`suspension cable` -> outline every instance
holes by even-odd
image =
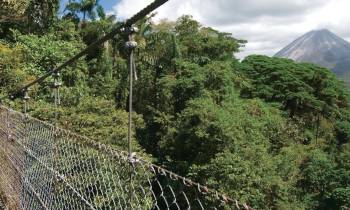
[[[127,37],[127,40],[125,44],[125,48],[127,52],[128,56],[129,78],[129,97],[128,118],[128,158],[130,166],[130,173],[129,180],[130,178],[129,189],[129,200],[130,208],[133,209],[132,205],[132,201],[134,196],[133,183],[133,177],[135,173],[134,159],[135,159],[132,146],[132,127],[133,123],[132,123],[133,101],[133,86],[134,74],[136,77],[136,67],[134,59],[134,51],[137,46],[137,44],[134,40],[133,38],[133,34],[137,32],[139,30],[135,27],[130,26],[123,29],[123,31]]]

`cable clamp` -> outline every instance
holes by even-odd
[[[140,162],[140,161],[138,158],[137,160],[136,153],[135,152],[131,153],[128,157],[128,160],[130,164],[134,165]]]
[[[136,47],[137,49],[138,43],[134,41],[128,41],[125,43],[125,47],[127,50],[131,50],[130,51],[135,49]]]
[[[26,101],[28,101],[30,98],[29,93],[28,95],[29,89],[26,89],[24,92],[23,100]]]
[[[126,36],[131,35],[136,33],[140,30],[136,27],[132,26],[127,26],[129,27],[125,27],[120,30],[123,34],[128,35]]]

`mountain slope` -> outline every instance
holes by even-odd
[[[321,30],[317,30],[311,31],[305,34],[297,39],[277,53],[274,57],[280,57],[289,58],[299,62],[308,62],[317,64],[328,68],[334,71],[338,75],[340,76],[347,73],[350,69],[350,43],[343,39],[326,29]]]

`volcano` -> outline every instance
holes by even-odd
[[[320,30],[314,30],[307,33],[297,39],[288,45],[276,54],[275,57],[279,57],[288,58],[294,60],[298,62],[307,62],[316,64],[327,68],[333,71],[339,78],[344,80],[346,83],[350,84],[350,43],[326,29]]]

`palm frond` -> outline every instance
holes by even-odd
[[[102,6],[101,5],[97,5],[96,9],[98,17],[103,20],[107,19],[106,18],[106,14]]]

